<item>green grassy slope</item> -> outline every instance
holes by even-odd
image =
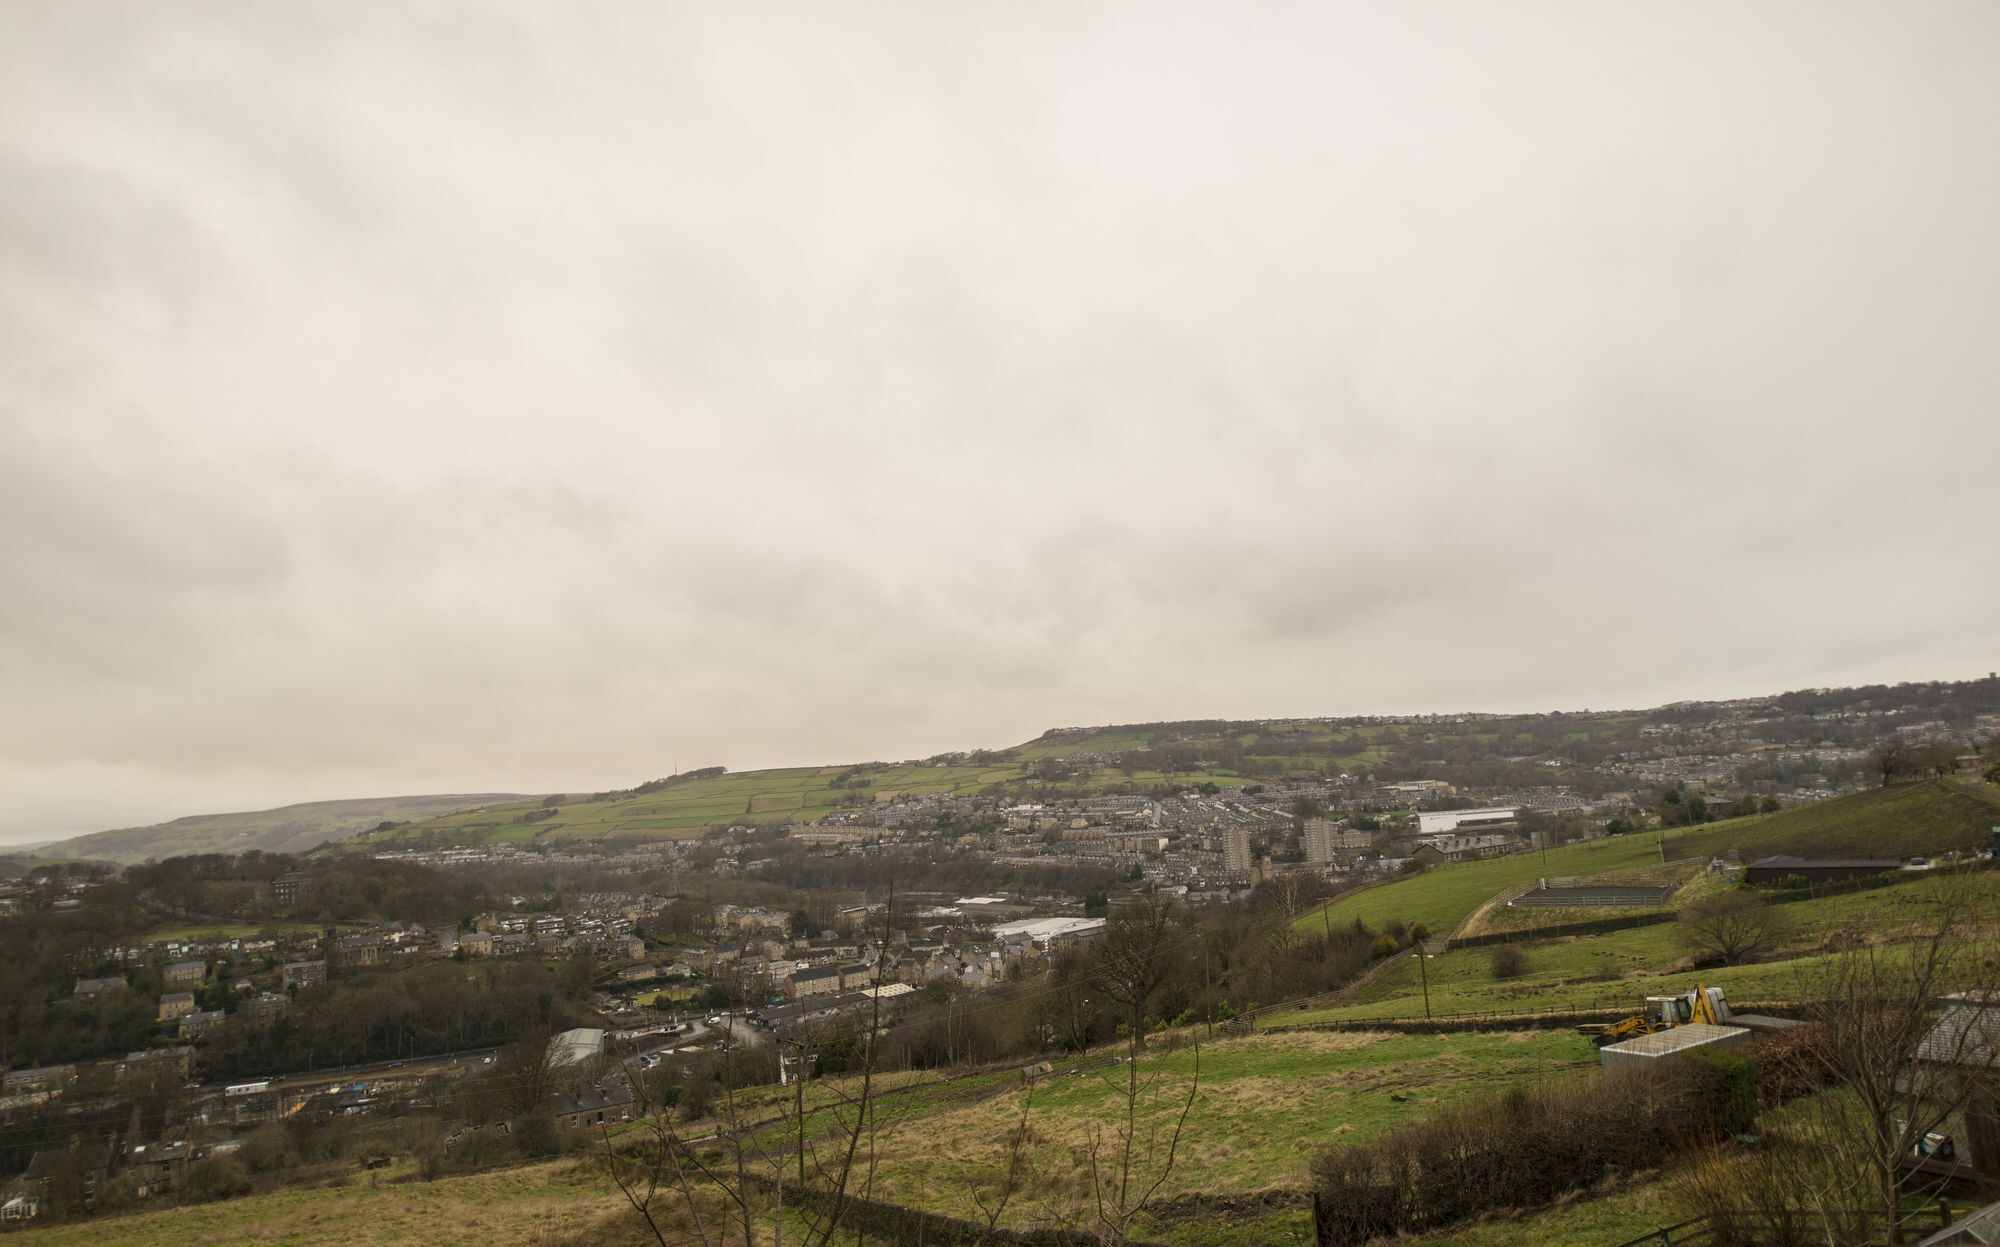
[[[1812,857],[1899,857],[1990,845],[1990,828],[2000,824],[2000,791],[1988,786],[1939,779],[1907,783],[1861,792],[1760,817],[1727,821],[1675,835],[1672,841],[1680,856],[1713,856],[1731,848],[1763,855],[1781,853]]]
[[[1588,1041],[1571,1034],[1526,1032],[1465,1035],[1300,1034],[1247,1036],[1202,1046],[1200,1088],[1164,1199],[1306,1186],[1308,1160],[1322,1145],[1368,1138],[1443,1107],[1521,1084],[1584,1074],[1598,1064]],[[297,1186],[220,1202],[18,1230],[23,1247],[129,1247],[174,1242],[307,1247],[447,1247],[478,1243],[638,1242],[645,1237],[598,1160],[587,1157],[417,1182],[407,1161],[373,1175],[347,1168],[325,1186]],[[938,1084],[935,1096],[886,1097],[868,1184],[871,1196],[951,1215],[978,1218],[970,1191],[1005,1165],[1004,1140],[1018,1118],[1017,1073],[994,1076],[992,1094],[962,1095],[963,1083]],[[1086,1222],[1091,1198],[1083,1170],[1091,1133],[1117,1118],[1118,1095],[1099,1074],[1043,1079],[1033,1104],[1035,1179],[1010,1205],[1002,1223],[1015,1228]],[[1165,1215],[1138,1227],[1146,1240],[1201,1247],[1293,1241],[1309,1228],[1306,1208],[1297,1203],[1275,1216],[1225,1219],[1205,1210]],[[1186,1048],[1147,1057],[1143,1073],[1163,1076],[1158,1105],[1149,1094],[1140,1114],[1147,1122],[1174,1112],[1194,1070],[1194,1052]],[[848,1079],[806,1084],[809,1111],[853,1090]],[[760,1104],[774,1089],[749,1093]]]
[[[889,794],[969,793],[1022,777],[1017,764],[971,766],[895,766],[865,769],[830,767],[774,769],[685,780],[648,794],[597,801],[580,799],[562,804],[553,818],[524,824],[520,816],[541,810],[541,800],[518,801],[434,819],[359,838],[364,843],[441,839],[463,842],[499,842],[693,838],[709,827],[740,823],[763,824],[813,820],[858,797],[862,808]],[[843,777],[864,779],[863,786],[834,786]]]
[[[1227,1195],[1307,1185],[1307,1161],[1321,1146],[1369,1138],[1446,1105],[1498,1093],[1511,1086],[1585,1073],[1598,1065],[1593,1047],[1580,1035],[1548,1031],[1449,1035],[1277,1034],[1220,1039],[1201,1045],[1200,1084],[1179,1151],[1180,1162],[1161,1194],[1167,1202],[1189,1195]],[[970,1192],[1005,1161],[1002,1144],[1020,1114],[1019,1077],[1010,1071],[988,1081],[989,1094],[965,1098],[961,1081],[883,1101],[873,1193],[895,1202],[961,1217],[979,1217]],[[1037,1183],[1006,1219],[1020,1227],[1087,1217],[1090,1196],[1079,1159],[1088,1154],[1090,1131],[1120,1117],[1123,1067],[1044,1079],[1034,1089],[1032,1116]],[[1261,1217],[1242,1225],[1194,1211],[1153,1221],[1141,1236],[1152,1241],[1208,1245],[1285,1241],[1306,1216],[1301,1206],[1272,1221]],[[1196,1067],[1192,1047],[1149,1054],[1141,1068],[1142,1091],[1141,1124],[1169,1128]],[[808,1087],[808,1109],[817,1128],[849,1081]]]
[[[1545,876],[1586,876],[1646,866],[1661,861],[1657,836],[1649,833],[1590,841],[1540,853],[1526,853],[1482,861],[1439,866],[1416,876],[1354,892],[1335,900],[1326,909],[1305,915],[1294,924],[1301,930],[1319,930],[1325,922],[1337,926],[1351,923],[1357,918],[1375,930],[1394,919],[1427,925],[1434,933],[1445,933],[1502,890]],[[1669,857],[1678,854],[1671,835],[1666,846]]]
[[[238,853],[253,849],[277,852],[302,852],[327,841],[345,838],[384,822],[424,819],[493,802],[515,799],[516,794],[445,794],[312,802],[261,811],[191,816],[156,825],[97,832],[43,846],[34,852],[37,859],[77,858],[130,864],[168,856],[211,852]]]
[[[1427,966],[1430,1006],[1435,1015],[1527,1012],[1635,1006],[1645,995],[1684,991],[1699,981],[1722,987],[1735,1002],[1794,999],[1807,987],[1820,964],[1819,948],[1826,931],[1894,934],[1931,913],[1941,890],[1960,886],[1959,880],[1933,875],[1891,887],[1797,902],[1776,910],[1787,930],[1773,960],[1697,972],[1678,968],[1689,960],[1675,924],[1669,923],[1579,938],[1561,938],[1515,945],[1525,955],[1525,973],[1511,980],[1493,979],[1490,948],[1454,949],[1433,957]],[[1265,1017],[1270,1024],[1418,1017],[1423,1015],[1423,986],[1415,960],[1407,958],[1366,984],[1339,1007]],[[2000,910],[2000,876],[1987,871],[1965,880],[1989,912]]]

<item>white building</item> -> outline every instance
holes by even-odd
[[[549,1064],[554,1067],[585,1063],[603,1054],[605,1048],[606,1031],[599,1028],[574,1028],[554,1036],[549,1042]]]
[[[1017,938],[1029,939],[1041,948],[1048,948],[1052,942],[1075,942],[1093,937],[1104,929],[1107,920],[1100,918],[1044,918],[1025,920],[998,925],[993,928],[994,938],[1004,941]]]
[[[1476,831],[1513,824],[1518,820],[1519,809],[1515,807],[1492,807],[1488,808],[1419,813],[1419,835],[1423,836],[1460,831]]]

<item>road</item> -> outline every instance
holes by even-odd
[[[239,1077],[200,1085],[197,1089],[206,1093],[219,1093],[229,1086],[256,1081],[268,1081],[287,1092],[358,1082],[375,1082],[389,1079],[426,1078],[481,1072],[496,1063],[503,1049],[497,1046],[479,1048],[392,1061],[357,1064],[282,1074]],[[721,1015],[725,1020],[713,1028],[700,1018],[689,1019],[690,1030],[680,1034],[645,1036],[635,1047],[636,1056],[683,1048],[711,1049],[726,1030],[734,1045],[757,1046],[770,1042],[770,1035],[739,1017]]]

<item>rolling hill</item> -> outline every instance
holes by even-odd
[[[1311,719],[1262,721],[1204,720],[1053,730],[1011,749],[942,755],[918,762],[785,768],[729,773],[694,772],[620,793],[566,796],[549,815],[537,798],[432,819],[361,838],[362,843],[505,843],[696,838],[709,828],[736,823],[761,824],[809,821],[846,806],[862,806],[896,795],[1041,793],[1083,795],[1119,786],[1229,784],[1371,770],[1389,759],[1395,749],[1456,732],[1487,747],[1528,747],[1512,720],[1483,719],[1455,726]],[[1631,728],[1642,715],[1573,716],[1562,723],[1562,740],[1586,744]]]
[[[261,811],[189,816],[154,825],[96,832],[41,846],[34,851],[36,860],[74,858],[130,864],[169,856],[213,852],[238,853],[253,849],[277,852],[303,852],[327,841],[347,838],[388,821],[422,820],[496,802],[518,800],[518,794],[445,794],[310,802]]]

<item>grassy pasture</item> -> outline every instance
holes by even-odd
[[[1714,856],[1732,848],[1749,855],[1791,854],[1809,857],[1899,857],[1917,854],[1932,855],[1990,844],[1990,828],[2000,823],[2000,792],[1989,786],[1940,779],[1901,784],[1855,793],[1762,816],[1723,821],[1688,831],[1670,833],[1676,856]]]
[[[1164,1199],[1305,1187],[1310,1155],[1335,1141],[1366,1138],[1443,1105],[1500,1091],[1510,1085],[1594,1069],[1595,1051],[1579,1036],[1544,1031],[1469,1035],[1277,1034],[1214,1040],[1200,1050],[1200,1083],[1174,1175],[1162,1193]],[[1015,1071],[932,1083],[909,1075],[891,1082],[913,1088],[879,1101],[878,1167],[872,1182],[877,1197],[955,1216],[978,1218],[970,1187],[1005,1164],[1004,1140],[1019,1118],[1022,1085]],[[1108,1129],[1122,1111],[1123,1066],[1070,1075],[1059,1072],[1037,1082],[1031,1107],[1036,1181],[1006,1221],[1019,1226],[1084,1218],[1090,1197],[1085,1163],[1093,1130]],[[1160,1079],[1141,1099],[1142,1118],[1164,1128],[1177,1113],[1195,1065],[1195,1050],[1188,1046],[1149,1055],[1141,1066],[1142,1081]],[[1271,1219],[1232,1227],[1171,1215],[1145,1231],[1148,1238],[1186,1244],[1270,1241]],[[809,1094],[831,1099],[834,1091],[809,1085]],[[1288,1224],[1304,1214],[1290,1213],[1274,1218]]]
[[[1674,922],[1610,933],[1519,944],[1527,964],[1519,978],[1497,981],[1491,975],[1491,948],[1454,949],[1432,958],[1427,968],[1432,1011],[1438,1015],[1636,1006],[1645,995],[1684,991],[1698,981],[1723,987],[1735,1002],[1793,998],[1809,983],[1822,964],[1821,943],[1830,931],[1863,931],[1886,939],[1920,921],[1952,881],[1934,877],[1881,889],[1797,902],[1778,909],[1789,930],[1774,960],[1696,972],[1683,968],[1689,958]],[[1422,981],[1414,959],[1406,959],[1369,983],[1338,1008],[1269,1015],[1271,1024],[1423,1016]],[[1985,872],[1969,880],[1986,914],[2000,914],[2000,875]]]
[[[1433,932],[1445,933],[1504,889],[1545,876],[1586,876],[1658,863],[1660,850],[1655,836],[1651,833],[1597,840],[1550,850],[1546,855],[1536,852],[1466,863],[1444,865],[1412,877],[1354,892],[1333,901],[1323,915],[1317,910],[1300,918],[1295,925],[1302,930],[1317,930],[1327,921],[1336,926],[1352,923],[1357,917],[1374,930],[1395,919],[1426,924]],[[1677,852],[1670,836],[1668,854]]]
[[[2000,823],[2000,797],[1986,786],[1937,780],[1866,791],[1770,815],[1728,820],[1692,829],[1673,829],[1664,833],[1666,858],[1705,860],[1733,849],[1749,860],[1776,852],[1823,856],[1931,854],[1988,843],[1992,826]],[[1296,924],[1305,930],[1329,920],[1337,926],[1359,918],[1376,930],[1389,921],[1423,922],[1435,932],[1447,931],[1506,888],[1547,876],[1587,876],[1661,861],[1660,832],[1596,840],[1542,853],[1524,853],[1486,861],[1442,866],[1412,877],[1354,892],[1331,903],[1324,918],[1315,910]]]
[[[587,1225],[618,1219],[624,1206],[599,1166],[561,1161],[425,1182],[394,1181],[408,1174],[394,1169],[351,1175],[345,1186],[285,1190],[220,1202],[109,1217],[19,1231],[10,1238],[24,1247],[152,1247],[169,1242],[214,1247],[486,1247],[490,1244],[569,1243],[573,1233]]]

